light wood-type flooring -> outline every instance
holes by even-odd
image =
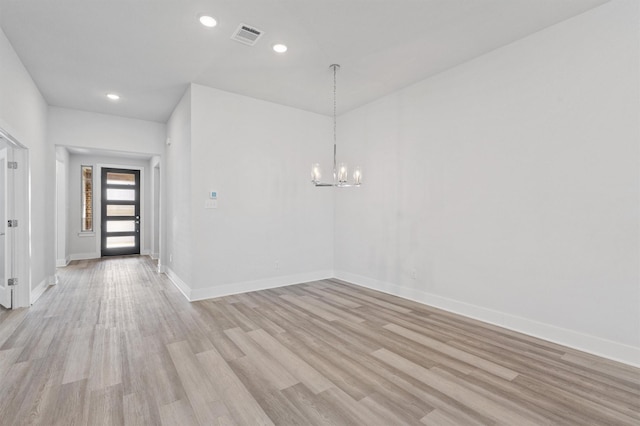
[[[531,425],[640,425],[640,370],[406,300],[332,280],[328,280],[192,303],[185,299],[147,257],[122,257],[103,260],[74,262],[60,271],[61,283],[48,289],[32,308],[0,313],[0,424],[85,425],[265,425],[474,425],[478,424]]]

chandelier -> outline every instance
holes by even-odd
[[[355,167],[352,176],[353,180],[349,180],[348,164],[344,163],[337,163],[337,135],[336,130],[337,126],[336,111],[336,74],[341,65],[333,64],[329,67],[333,69],[333,182],[321,182],[322,172],[319,162],[312,164],[311,171],[311,182],[317,187],[359,187],[362,183],[362,169],[358,166]]]

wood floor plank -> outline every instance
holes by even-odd
[[[313,305],[338,317],[343,320],[348,322],[359,323],[365,321],[365,319],[349,312],[350,311],[344,308],[340,309],[315,297],[304,296],[299,298],[308,304]]]
[[[509,380],[513,380],[519,374],[514,371],[487,360],[455,348],[437,340],[404,328],[395,324],[387,324],[384,328],[398,334],[408,338],[427,347],[435,350],[453,358],[467,363],[504,379]]]
[[[171,403],[163,405],[160,408],[161,421],[163,426],[199,426],[200,424],[197,419],[190,404],[184,400],[178,400]]]
[[[217,404],[222,399],[207,376],[202,373],[198,360],[186,341],[168,344],[168,349],[181,382],[188,396],[188,400],[192,407],[195,415],[200,424],[215,424],[219,417],[227,417],[228,413],[223,405]]]
[[[364,294],[364,291],[359,291],[346,287],[334,284],[331,288],[343,294],[351,296],[357,300],[361,300],[363,304],[365,302],[394,311],[402,313],[408,313],[412,310],[386,301],[380,298],[378,298]]]
[[[61,385],[58,389],[58,397],[56,402],[48,413],[43,414],[44,424],[51,424],[46,422],[47,419],[52,420],[55,425],[82,425],[89,424],[89,411],[91,400],[91,394],[88,388],[88,380],[86,379]]]
[[[294,377],[304,384],[313,392],[317,394],[335,386],[321,374],[302,359],[280,343],[274,338],[263,330],[255,330],[248,333],[248,335],[274,357],[284,364]]]
[[[69,356],[65,365],[64,374],[62,383],[64,384],[88,378],[89,374],[91,359],[91,353],[93,345],[93,327],[86,326],[72,330],[72,337],[71,346],[69,352]]]
[[[13,335],[23,322],[28,315],[29,311],[27,308],[19,308],[21,309],[9,310],[4,310],[5,313],[2,317],[2,327],[0,327],[0,349],[9,349],[5,347],[6,342],[13,337]]]
[[[314,286],[308,286],[304,288],[310,292],[326,300],[350,309],[357,308],[363,306],[359,304],[354,302],[337,295],[335,295],[327,291],[317,288],[312,287]]]
[[[303,414],[305,419],[311,424],[316,425],[341,425],[354,424],[349,419],[348,415],[343,410],[328,402],[319,395],[317,395],[310,391],[303,383],[299,383],[282,391],[283,395]]]
[[[257,401],[264,410],[272,421],[277,425],[305,425],[310,424],[309,419],[299,410],[295,406],[295,405],[284,396],[281,391],[274,390],[274,391],[266,393],[258,397]]]
[[[457,400],[464,400],[464,404],[493,419],[494,421],[512,425],[514,424],[535,426],[542,422],[539,418],[532,416],[524,416],[519,413],[506,409],[503,405],[472,390],[462,385],[455,380],[452,380],[452,376],[440,375],[413,363],[385,349],[381,349],[374,352],[373,355],[388,364],[415,377],[419,380]]]
[[[388,401],[386,398],[375,395],[370,395],[356,402],[378,420],[372,424],[380,423],[378,424],[410,425],[419,424],[413,419],[405,417],[405,413],[390,409],[384,402]],[[383,400],[383,403],[376,401],[376,397]]]
[[[171,357],[169,350],[167,350],[151,353],[147,356],[139,359],[141,367],[133,374],[139,374],[135,393],[143,395],[147,395],[147,399],[153,399],[157,406],[164,405],[176,400],[187,399],[187,395],[182,382]]]
[[[229,410],[233,419],[239,424],[264,425],[273,425],[273,423],[255,399],[242,383],[220,354],[215,349],[197,354],[197,357],[203,368]]]
[[[92,391],[91,392],[89,407],[89,420],[88,424],[95,425],[120,425],[124,424],[124,405],[122,385],[121,384]]]
[[[424,416],[420,421],[426,425],[435,426],[457,426],[462,424],[462,420],[449,413],[437,409]]]
[[[189,303],[148,257],[127,256],[73,262],[59,271],[60,284],[49,288],[31,308],[12,311],[0,310],[0,423],[16,425],[310,425],[519,425],[640,425],[640,369],[414,302],[332,279]]]
[[[324,309],[313,304],[308,303],[303,297],[298,296],[286,295],[279,296],[288,302],[298,306],[312,314],[317,316],[327,321],[335,321],[341,318],[334,314]]]
[[[142,394],[136,393],[126,394],[123,397],[123,417],[125,426],[139,426],[157,424],[161,423],[160,415],[156,405]]]
[[[229,337],[246,355],[249,361],[253,362],[255,365],[260,366],[259,370],[261,375],[277,389],[282,390],[294,385],[299,382],[280,362],[257,344],[243,331],[238,328],[224,331]]]
[[[91,352],[92,357],[89,369],[89,386],[91,390],[96,390],[122,383],[122,366],[120,342],[120,336],[117,328],[99,328],[94,331],[93,347]]]

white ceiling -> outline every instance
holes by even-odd
[[[609,0],[155,0],[0,0],[0,25],[49,104],[58,106],[163,122],[167,120],[187,86],[191,82],[328,115],[332,113],[332,75],[328,65],[338,62],[342,67],[338,75],[338,111],[344,112],[602,4]],[[240,22],[254,26],[266,32],[256,46],[248,47],[229,39]],[[200,25],[196,17],[205,11],[218,19],[219,25],[211,30]],[[290,50],[284,55],[275,54],[270,47],[277,42],[288,44]],[[106,92],[118,92],[123,98],[117,103],[106,100]]]

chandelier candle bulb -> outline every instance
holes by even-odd
[[[348,167],[346,163],[340,163],[338,170],[338,182],[342,183],[346,183],[348,179]]]
[[[311,174],[312,182],[316,183],[320,182],[321,176],[321,169],[319,163],[313,163],[311,169]]]
[[[354,185],[360,185],[362,182],[362,173],[361,168],[360,166],[356,166],[354,170],[353,177],[354,181]]]

